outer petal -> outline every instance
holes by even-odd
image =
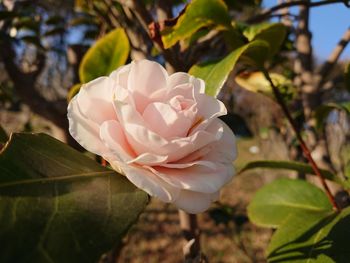
[[[100,77],[88,83],[83,85],[76,97],[82,114],[88,119],[96,123],[101,124],[106,120],[117,119],[116,114],[113,105],[113,96],[115,87],[115,83],[112,78],[106,77]]]
[[[145,165],[152,165],[150,166],[156,165],[160,165],[166,163],[168,159],[168,156],[156,155],[157,154],[148,153],[144,153],[138,156],[134,159],[127,162],[129,164],[136,163],[134,164]]]
[[[127,165],[122,165],[121,168],[127,178],[134,184],[139,188],[144,190],[150,195],[158,198],[165,202],[174,202],[178,197],[180,193],[180,190],[176,188],[171,186],[164,181],[160,178],[149,171],[139,166]],[[121,165],[118,162],[117,165]],[[112,165],[113,168],[113,162]]]
[[[111,78],[115,81],[117,85],[121,86],[126,89],[128,88],[128,79],[131,67],[131,64],[127,64],[129,65],[122,66],[117,69],[110,74],[110,78]]]
[[[195,192],[192,191],[182,190],[179,196],[175,202],[174,203],[177,207],[187,212],[188,213],[195,214],[203,212],[209,208],[212,202],[217,200],[219,197],[219,193],[208,194]]]
[[[141,114],[144,109],[150,102],[153,94],[158,91],[166,87],[168,75],[165,69],[159,64],[155,62],[147,60],[142,60],[138,61],[131,62],[131,67],[130,72],[128,78],[128,89],[132,92],[137,109]]]
[[[165,181],[171,185],[178,188],[188,190],[204,193],[215,193],[232,178],[233,174],[233,168],[232,164],[226,164],[226,165],[219,163],[215,164],[211,167],[202,163],[198,163],[186,168],[181,169],[179,168],[173,168],[159,167],[149,168],[156,174]]]
[[[68,114],[67,114],[69,122],[69,131],[72,136],[81,146],[87,150],[96,154],[101,155],[108,154],[109,152],[108,148],[104,145],[99,136],[99,125],[88,119],[82,115],[78,106],[77,99],[76,95],[70,102],[68,106]]]
[[[194,133],[200,130],[204,130],[210,124],[212,120],[220,116],[226,115],[227,114],[227,110],[225,106],[221,101],[214,98],[205,94],[198,94],[196,97],[198,112],[198,116],[200,116],[203,120],[199,125],[194,128],[191,133]]]
[[[211,146],[213,150],[209,152],[204,156],[203,155],[203,159],[208,160],[210,160],[214,162],[231,163],[236,159],[237,155],[236,139],[232,131],[224,122],[219,119],[215,119],[212,123],[219,123],[222,125],[223,129],[223,135],[220,140],[212,144]],[[210,130],[214,127],[209,125],[208,130],[208,131],[215,132]]]
[[[138,60],[140,61],[135,61],[131,63],[131,67],[128,79],[128,89],[130,90],[137,91],[145,95],[149,95],[156,91],[165,87],[167,82],[168,75],[165,69],[159,64],[155,62],[147,60]]]

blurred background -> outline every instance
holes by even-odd
[[[150,20],[161,21],[177,16],[186,5],[186,1],[145,0],[133,5],[137,1],[89,0],[0,0],[0,124],[8,134],[12,132],[42,132],[47,133],[79,149],[68,133],[68,122],[66,117],[67,99],[73,86],[79,82],[79,66],[86,51],[98,39],[117,27],[125,28],[132,47],[129,60],[147,58],[168,64],[167,59],[154,45],[140,19],[138,24],[139,4],[150,14]],[[298,30],[302,14],[299,7],[281,9],[273,15],[264,17],[264,21],[281,22],[288,26],[289,33],[282,50],[271,63],[270,68],[296,83],[299,72],[307,69],[311,75],[322,72],[322,68],[330,59],[340,40],[345,37],[343,48],[327,72],[327,78],[322,79],[322,94],[311,93],[321,98],[312,107],[328,102],[346,102],[350,100],[349,89],[345,88],[344,70],[350,59],[350,48],[346,45],[349,40],[350,10],[341,3],[310,8],[306,21],[309,40],[308,60],[299,70],[294,66],[302,48],[298,47]],[[246,207],[256,190],[264,184],[278,177],[295,176],[289,172],[272,172],[259,169],[237,176],[222,192],[221,200],[212,207],[209,212],[199,216],[202,233],[203,250],[211,262],[265,262],[264,252],[272,231],[260,228],[248,223]],[[237,135],[239,156],[235,164],[237,171],[249,161],[270,159],[281,160],[300,159],[300,152],[278,106],[274,102],[260,94],[249,92],[236,84],[234,71],[219,96],[225,103],[230,114],[224,118]],[[131,229],[120,257],[120,262],[181,262],[181,235],[178,225],[178,215],[175,207],[153,200],[141,217],[138,224]],[[313,150],[313,154],[323,167],[342,173],[349,167],[350,149],[347,144],[349,136],[349,120],[347,114],[339,110],[331,110],[324,120],[324,133],[327,139],[326,150],[317,148],[321,139],[313,137],[313,130],[305,124],[305,135]],[[227,53],[228,49],[218,34],[199,42],[184,50],[177,50],[178,56],[184,58],[181,70],[186,71],[194,64],[209,56],[220,57]],[[279,4],[284,1],[267,0],[232,1],[226,0],[233,21],[252,24],[264,10]],[[299,116],[298,104],[291,104],[295,116]],[[167,65],[172,71],[180,68]]]

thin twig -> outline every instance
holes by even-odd
[[[270,17],[270,15],[274,13],[275,12],[288,7],[304,5],[305,6],[312,7],[316,7],[331,4],[337,3],[341,3],[345,4],[344,0],[325,0],[316,2],[312,2],[303,0],[295,0],[297,1],[286,2],[279,4],[268,9],[262,12],[262,13],[252,17],[247,20],[248,23],[253,23],[260,22]]]
[[[263,70],[263,74],[270,84],[270,85],[273,90],[275,96],[278,103],[282,109],[292,128],[296,135],[297,139],[306,158],[309,162],[313,170],[320,180],[333,207],[336,211],[340,211],[340,209],[336,202],[334,197],[331,192],[327,184],[311,154],[311,153],[303,139],[296,125],[294,120],[291,115],[291,114],[288,109],[280,92],[273,82],[269,74],[266,70]]]

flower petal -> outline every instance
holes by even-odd
[[[211,128],[210,132],[201,130],[187,137],[172,140],[171,142],[167,144],[162,147],[162,151],[166,153],[163,154],[169,155],[169,162],[175,162],[186,157],[187,156],[208,145],[213,142],[220,140],[223,134],[223,128],[221,122],[215,122],[210,124]]]
[[[194,91],[193,92],[194,87],[193,84],[189,83],[185,83],[185,84],[178,85],[172,88],[167,90],[167,92],[166,97],[168,101],[176,96],[182,96],[187,99],[195,100],[194,93],[193,95]]]
[[[211,167],[208,167],[208,162],[201,162],[194,163],[190,166],[186,168],[181,169],[180,166],[177,168],[169,168],[160,166],[154,167],[149,167],[150,170],[172,186],[182,189],[194,191],[204,193],[212,193],[216,192],[232,178],[234,171],[232,164],[223,164],[219,163],[215,164],[213,162]]]
[[[187,73],[183,72],[177,72],[169,76],[167,85],[168,89],[172,89],[176,87],[177,86],[190,83],[191,84],[193,85],[196,92],[197,93],[204,93],[205,91],[205,83],[202,79],[196,78],[192,76]]]
[[[168,156],[156,155],[157,154],[148,153],[144,153],[138,156],[134,159],[127,162],[129,164],[136,163],[134,164],[145,165],[149,165],[153,166],[154,165],[158,165],[166,163],[168,159]]]
[[[201,213],[208,209],[213,201],[214,201],[218,200],[219,196],[219,192],[211,194],[200,193],[191,191],[183,190],[182,190],[179,196],[174,203],[177,207],[187,212],[187,213],[194,214]]]
[[[208,152],[204,157],[203,155],[203,159],[208,160],[210,160],[214,162],[231,163],[236,159],[237,155],[236,139],[235,136],[232,131],[224,122],[219,119],[215,119],[212,123],[220,123],[221,126],[222,124],[223,130],[223,134],[220,140],[212,144],[211,146],[215,150]],[[210,132],[214,132],[214,130],[213,126],[209,126],[207,130]],[[212,131],[210,130],[213,129]]]
[[[172,202],[177,199],[180,193],[180,190],[176,188],[171,186],[150,171],[138,166],[130,165],[122,165],[121,168],[127,178],[135,185],[139,188],[145,191],[150,195],[158,198],[165,202]],[[118,162],[117,165],[121,165]],[[111,165],[113,166],[113,162]]]
[[[120,67],[116,70],[112,72],[109,76],[111,78],[116,82],[116,84],[126,89],[128,88],[128,79],[131,67],[131,64],[127,64],[129,65],[122,66]]]
[[[155,102],[148,105],[143,113],[144,120],[147,124],[154,132],[167,139],[174,137],[185,137],[192,123],[192,119],[188,118],[183,114],[178,114],[170,105],[163,103],[159,102]]]
[[[141,114],[145,107],[151,102],[152,94],[166,87],[168,75],[165,69],[159,64],[155,62],[147,60],[139,60],[131,63],[131,67],[128,79],[128,89],[132,92],[137,109]]]
[[[108,148],[104,145],[99,136],[99,127],[98,125],[81,114],[77,101],[77,96],[75,96],[70,102],[67,109],[68,113],[67,115],[69,122],[69,131],[72,136],[82,147],[91,152],[96,154],[101,155],[105,153],[109,153]]]
[[[111,78],[107,77],[100,77],[88,83],[83,85],[77,95],[77,101],[82,114],[87,118],[96,123],[101,124],[106,120],[117,119],[116,114],[112,103],[115,86],[115,82]]]
[[[196,97],[198,112],[197,114],[204,120],[191,131],[192,134],[200,130],[204,130],[210,124],[212,120],[220,116],[226,115],[227,114],[227,110],[223,102],[205,94],[198,94]]]
[[[137,111],[129,104],[122,103],[116,100],[114,103],[117,114],[121,124],[124,130],[128,141],[134,150],[137,155],[139,155],[148,152],[161,155],[166,155],[158,150],[169,142],[159,135],[149,129],[143,119]]]
[[[126,136],[125,138],[124,132],[120,123],[114,120],[109,120],[111,121],[106,121],[101,125],[100,130],[100,136],[102,140],[112,153],[116,156],[118,160],[126,162],[136,157],[135,153],[127,141]]]

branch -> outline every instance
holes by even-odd
[[[280,16],[280,20],[285,26],[290,28],[293,25],[289,11],[289,7],[286,7],[280,10],[280,14],[276,14]],[[290,0],[285,0],[287,1],[282,0],[278,0],[278,3],[281,4],[285,3],[289,3],[292,1]],[[277,15],[273,15],[271,16],[275,16]]]
[[[350,26],[345,32],[335,48],[333,50],[325,63],[323,64],[318,73],[320,78],[320,80],[318,84],[318,86],[320,89],[323,85],[325,81],[328,76],[344,50],[350,41]]]
[[[163,54],[166,61],[170,64],[172,68],[171,67],[170,71],[179,71],[183,70],[182,66],[178,61],[172,49],[165,49],[150,36],[150,32],[149,27],[150,25],[154,25],[152,16],[151,15],[146,8],[142,2],[142,1],[133,0],[125,1],[126,0],[120,2],[123,4],[127,7],[131,9],[134,14],[135,14],[141,25],[149,37],[153,42],[156,47],[161,50]]]
[[[201,254],[200,241],[200,234],[197,221],[197,215],[189,214],[182,210],[179,210],[180,227],[182,231],[183,236],[185,240],[185,243],[183,247],[183,253],[185,262],[206,262],[205,257]]]
[[[293,130],[296,135],[298,141],[304,154],[304,155],[309,162],[314,172],[318,177],[333,207],[336,211],[340,211],[339,207],[335,201],[335,199],[330,190],[321,172],[313,158],[309,149],[303,139],[299,130],[298,129],[296,124],[290,113],[288,108],[285,103],[283,98],[279,90],[275,85],[272,80],[269,74],[266,70],[263,70],[263,74],[270,84],[275,96],[278,103],[282,109],[283,112],[290,124]]]
[[[268,9],[262,12],[262,13],[252,17],[247,20],[248,23],[256,23],[265,20],[270,17],[273,13],[282,9],[294,6],[299,6],[303,5],[311,8],[312,7],[316,7],[325,5],[338,3],[342,3],[348,6],[346,3],[348,1],[340,0],[325,0],[316,2],[312,2],[305,0],[295,0],[297,1],[286,2],[279,4]]]
[[[68,122],[65,111],[66,105],[66,100],[60,100],[52,102],[45,99],[35,88],[36,79],[44,67],[45,63],[45,55],[41,53],[38,57],[38,63],[37,68],[34,72],[26,73],[22,72],[15,62],[16,54],[11,45],[10,41],[6,40],[2,42],[0,50],[1,50],[0,54],[6,70],[15,87],[16,91],[26,105],[27,104],[33,112],[45,118],[66,131],[68,130]]]

